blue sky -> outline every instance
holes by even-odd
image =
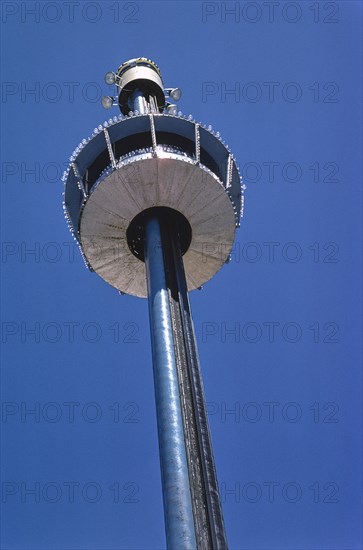
[[[2,418],[2,509],[1,548],[11,550],[162,550],[165,544],[147,305],[146,300],[120,295],[97,276],[87,271],[63,220],[61,174],[74,148],[110,115],[100,105],[100,97],[110,90],[103,82],[104,73],[136,55],[149,57],[160,66],[166,85],[182,87],[181,111],[219,130],[237,158],[247,186],[245,215],[238,232],[232,262],[191,298],[229,545],[232,550],[361,550],[361,256],[361,2],[110,2],[2,2]]]

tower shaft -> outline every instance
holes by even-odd
[[[180,246],[177,222],[172,216],[150,215],[145,225],[145,260],[148,284],[149,307],[159,441],[166,532],[168,548],[182,548],[186,550],[225,550],[227,546],[207,416],[202,382]]]

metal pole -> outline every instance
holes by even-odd
[[[132,99],[133,103],[133,109],[134,111],[138,111],[139,114],[146,114],[147,110],[146,105],[146,101],[144,97],[144,95],[140,90],[136,90],[133,95]]]
[[[210,435],[201,375],[186,282],[179,238],[179,228],[177,219],[173,214],[160,211],[154,215],[157,216],[162,249],[163,269],[168,310],[170,318],[179,397],[179,403],[184,433],[184,441],[194,524],[197,550],[227,550],[227,544]]]
[[[159,444],[167,546],[170,550],[194,550],[196,546],[196,540],[191,499],[189,475],[184,436],[184,430],[181,409],[172,325],[165,271],[160,225],[156,218],[150,218],[145,225],[145,259],[147,278],[151,337]]]

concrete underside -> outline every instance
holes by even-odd
[[[81,244],[86,257],[93,270],[115,288],[123,292],[140,297],[147,297],[147,291],[145,264],[133,255],[127,244],[126,231],[133,218],[143,210],[157,206],[165,206],[181,212],[190,223],[192,230],[192,238],[190,246],[183,258],[188,291],[196,289],[212,278],[225,262],[233,245],[235,234],[235,216],[232,204],[222,184],[214,174],[204,167],[185,156],[163,151],[156,157],[150,153],[136,154],[125,161],[119,163],[116,168],[98,182],[87,201],[81,215],[80,228]]]

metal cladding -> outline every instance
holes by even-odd
[[[183,258],[188,290],[196,289],[212,278],[228,259],[233,243],[243,206],[243,197],[238,167],[232,154],[216,133],[193,120],[191,116],[152,113],[140,115],[132,113],[128,117],[117,116],[94,129],[92,137],[82,141],[71,156],[69,168],[64,175],[65,185],[65,213],[71,229],[79,244],[87,266],[98,274],[110,284],[122,292],[141,297],[147,297],[145,264],[133,254],[127,243],[127,230],[133,219],[145,209],[161,206],[172,208],[185,216],[192,229],[191,243]]]

